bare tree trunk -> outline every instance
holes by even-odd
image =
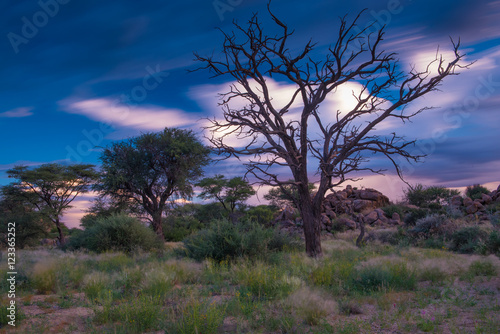
[[[300,199],[299,208],[303,222],[304,234],[305,235],[306,251],[307,255],[314,258],[319,258],[323,256],[321,245],[321,232],[320,215],[321,213],[316,210],[312,203],[308,188],[307,187],[307,181],[306,184],[306,189],[299,190],[299,197]]]
[[[59,219],[56,219],[55,223],[57,228],[58,232],[59,235],[57,239],[58,239],[60,247],[64,246],[65,242],[66,242],[65,239],[61,226]]]
[[[156,213],[152,214],[152,226],[154,231],[162,241],[165,241],[165,238],[163,233],[162,222],[161,211],[158,213]]]

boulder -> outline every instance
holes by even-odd
[[[369,213],[370,214],[365,215],[365,221],[366,223],[371,225],[372,224],[379,220],[379,216],[377,212],[374,210]]]
[[[483,204],[487,205],[491,203],[492,202],[492,198],[488,195],[484,194],[482,194],[482,198],[481,199],[483,203]]]
[[[451,205],[457,207],[463,206],[462,205],[462,201],[463,201],[461,196],[460,195],[456,195],[451,198]]]
[[[471,204],[466,207],[466,210],[467,214],[473,214],[479,211],[485,210],[484,209],[484,207],[479,201],[475,200],[477,201],[473,201],[472,204]]]
[[[337,219],[337,223],[348,228],[349,229],[355,230],[356,228],[356,222],[348,218],[344,217],[341,217]]]
[[[396,212],[394,212],[391,218],[396,221],[401,222],[401,220],[400,215]]]
[[[331,226],[332,224],[332,223],[329,217],[324,213],[322,213],[321,216],[320,221],[321,219],[321,224],[325,226],[325,227],[327,226]]]
[[[355,212],[359,212],[368,210],[370,209],[374,209],[374,205],[372,201],[363,199],[357,199],[352,202],[353,209]]]
[[[463,204],[466,208],[467,207],[472,205],[474,201],[469,197],[465,197],[463,200]]]

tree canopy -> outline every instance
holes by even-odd
[[[230,179],[226,179],[223,175],[218,174],[213,177],[205,178],[198,183],[197,186],[202,188],[202,191],[199,195],[200,198],[207,199],[216,199],[224,208],[228,212],[233,213],[238,203],[242,203],[256,193],[252,186],[245,180],[241,177],[234,177]]]
[[[58,239],[61,245],[65,244],[65,240],[60,219],[64,212],[71,207],[71,202],[79,195],[88,192],[92,184],[96,180],[97,175],[93,165],[85,164],[77,164],[67,166],[55,163],[49,163],[31,169],[26,166],[17,166],[7,171],[7,175],[11,178],[18,179],[12,185],[19,193],[27,201],[36,208],[37,212],[54,223],[59,233]]]
[[[102,172],[101,179],[96,189],[117,199],[131,199],[141,206],[150,217],[153,228],[160,238],[164,238],[162,230],[161,219],[167,200],[178,198],[190,198],[193,193],[192,184],[203,175],[203,167],[209,163],[209,156],[210,150],[199,141],[192,131],[166,127],[163,131],[155,133],[146,133],[140,136],[112,144],[111,146],[104,149],[100,158],[102,162]]]

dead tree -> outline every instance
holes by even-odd
[[[210,119],[211,143],[225,156],[246,157],[248,172],[261,184],[280,187],[287,194],[291,185],[299,196],[288,196],[299,209],[303,221],[307,254],[312,257],[321,257],[320,226],[321,206],[326,192],[333,187],[353,178],[348,175],[353,172],[366,171],[382,174],[383,170],[370,168],[366,163],[370,154],[384,154],[393,164],[398,175],[402,177],[401,170],[394,157],[399,155],[408,161],[417,161],[421,157],[407,151],[416,142],[395,134],[381,135],[374,133],[376,126],[389,119],[408,120],[428,108],[410,111],[406,106],[417,98],[436,90],[445,77],[456,74],[456,69],[469,66],[459,64],[464,55],[459,52],[459,43],[453,43],[454,57],[448,62],[438,55],[423,71],[411,70],[408,74],[399,70],[396,54],[379,50],[384,36],[384,27],[376,33],[366,35],[371,26],[361,29],[356,26],[361,13],[350,23],[345,17],[341,19],[337,40],[319,60],[312,40],[297,52],[290,43],[293,31],[273,14],[268,6],[269,14],[281,32],[276,35],[266,35],[257,16],[253,16],[245,28],[234,21],[235,31],[230,33],[222,32],[224,37],[221,57],[194,55],[203,65],[195,70],[207,69],[215,76],[229,77],[234,81],[226,93],[221,94],[222,119]],[[351,110],[322,110],[320,106],[330,94],[335,94],[338,88],[348,83],[358,83],[361,91],[351,92],[356,102]],[[275,102],[267,82],[271,79],[294,86],[293,93],[285,103]],[[309,164],[317,170],[316,183],[320,185],[312,195],[307,185],[312,182]],[[243,139],[239,147],[227,140],[231,135]],[[334,121],[324,122],[324,112],[335,113]],[[281,171],[285,165],[294,177],[292,181]],[[232,104],[244,100],[244,106]],[[431,67],[435,68],[436,73],[431,73]]]

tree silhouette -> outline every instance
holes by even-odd
[[[209,70],[215,77],[228,77],[235,81],[221,97],[223,119],[210,119],[211,142],[223,155],[236,157],[247,156],[247,171],[263,184],[278,187],[297,205],[303,220],[307,254],[312,257],[321,257],[320,226],[321,207],[326,191],[352,178],[348,174],[359,171],[384,172],[366,164],[372,154],[383,155],[391,161],[401,178],[401,170],[394,157],[399,156],[409,161],[417,161],[421,157],[408,151],[415,141],[406,139],[394,132],[386,135],[375,132],[377,126],[391,119],[408,120],[429,108],[410,111],[406,106],[417,99],[437,89],[444,78],[456,74],[458,68],[468,67],[460,62],[465,55],[459,52],[459,43],[453,43],[453,58],[448,62],[439,54],[422,72],[414,68],[408,73],[399,70],[396,54],[379,49],[384,36],[384,28],[374,33],[366,34],[372,26],[356,27],[361,13],[350,23],[345,17],[341,18],[336,42],[324,52],[315,52],[315,44],[311,41],[298,51],[291,42],[293,31],[273,14],[268,5],[268,11],[280,33],[269,35],[265,33],[257,15],[252,16],[246,28],[234,22],[235,32],[223,32],[222,57],[195,55],[196,59],[204,64],[195,70]],[[323,110],[320,105],[331,95],[335,95],[341,87],[351,88],[355,103],[347,109]],[[277,100],[270,85],[271,80],[292,86],[293,90],[283,103],[283,93]],[[310,174],[309,166],[317,169],[317,192],[309,192]],[[291,171],[292,181],[283,172],[283,166]],[[232,136],[242,139],[236,146]],[[289,185],[299,196],[293,197]],[[335,115],[329,120],[328,113]]]

